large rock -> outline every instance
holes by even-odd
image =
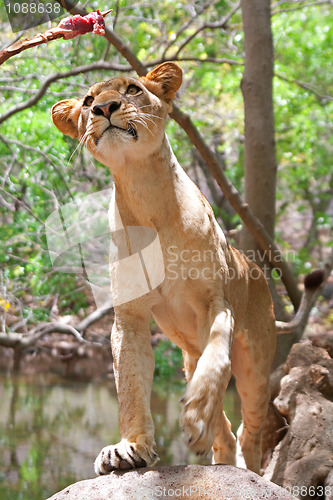
[[[305,500],[317,498],[333,499],[333,360],[325,349],[304,343],[294,345],[285,365],[286,374],[281,381],[281,388],[278,396],[274,400],[275,409],[283,420],[280,424],[280,432],[275,428],[275,435],[283,438],[272,452],[271,459],[265,471],[264,477],[288,489]],[[272,421],[269,429],[273,432]]]
[[[113,472],[109,475],[78,482],[53,495],[49,500],[155,500],[159,498],[170,498],[200,500],[204,498],[211,500],[215,499],[224,500],[242,500],[246,499],[259,500],[263,499],[280,500],[290,500],[294,498],[285,490],[250,471],[226,465],[205,466],[201,465],[189,465],[187,466],[164,466],[152,468],[144,468],[131,471],[121,471]]]

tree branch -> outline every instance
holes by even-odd
[[[233,15],[240,7],[240,3],[239,1],[232,9],[222,20],[214,22],[209,23],[205,23],[195,30],[192,34],[188,36],[178,49],[175,55],[176,59],[178,57],[180,53],[185,47],[197,34],[206,29],[219,29],[223,28]]]
[[[51,158],[43,151],[40,148],[27,145],[19,141],[12,139],[4,138],[0,133],[0,138],[9,148],[8,144],[14,144],[18,146],[23,149],[34,152],[38,155],[42,156],[52,167],[57,173],[63,182],[67,192],[71,199],[74,200],[74,198],[64,176],[62,172],[55,165]],[[55,159],[59,162],[59,158]],[[45,189],[47,188],[42,188]]]
[[[194,16],[193,16],[181,26],[175,35],[172,40],[169,41],[164,49],[162,57],[165,58],[168,50],[177,40],[179,37],[195,20],[199,16],[212,5],[212,4],[211,0],[201,6],[198,10]]]
[[[20,205],[32,216],[42,225],[44,225],[44,223],[32,210],[29,206],[21,200],[17,198],[13,195],[0,186],[0,190],[6,195],[10,197],[14,202],[19,204]]]
[[[86,329],[112,311],[112,304],[108,302],[101,307],[95,310],[75,327],[58,322],[40,324],[36,327],[30,330],[28,335],[14,332],[4,333],[0,333],[0,345],[6,347],[24,349],[33,345],[42,337],[49,334],[54,333],[66,334],[73,335],[79,343],[95,343],[86,340],[81,334],[85,332]]]
[[[144,76],[147,72],[146,66],[140,61],[132,51],[122,40],[116,33],[105,26],[105,34],[104,36],[130,64],[132,69],[140,76]],[[88,13],[84,8],[74,5],[70,0],[66,0],[66,4],[65,8],[72,14],[81,14],[79,15],[84,16]],[[55,0],[63,7],[61,0]]]
[[[8,334],[4,333],[0,333],[0,345],[6,347],[15,348],[20,347],[18,348],[24,349],[33,345],[42,337],[45,335],[53,333],[71,334],[81,343],[85,343],[87,342],[80,334],[76,329],[68,325],[65,325],[61,323],[56,322],[47,325],[43,324],[30,331],[28,335],[18,333],[10,332]]]
[[[278,321],[276,323],[277,329],[277,333],[288,333],[296,329],[297,333],[297,341],[300,340],[306,326],[311,310],[318,298],[333,269],[333,248],[324,262],[321,270],[316,270],[305,277],[304,283],[305,285],[305,293],[303,294],[301,303],[296,315],[290,322],[286,323]],[[299,317],[301,318],[301,322],[299,322]],[[320,284],[318,287],[318,281],[319,280]]]
[[[320,1],[312,2],[299,2],[302,4],[295,7],[287,8],[273,11],[273,9],[280,3],[279,1],[276,5],[272,5],[272,11],[271,16],[277,15],[282,13],[286,13],[293,12],[304,9],[304,8],[320,6],[325,5],[333,5],[333,0],[318,0]]]
[[[322,102],[329,101],[333,101],[333,96],[323,94],[323,92],[319,88],[314,86],[314,85],[298,81],[298,80],[294,79],[290,79],[279,74],[276,74],[275,72],[274,76],[288,83],[293,84],[313,94]]]
[[[54,82],[60,79],[68,78],[74,76],[92,71],[101,70],[129,71],[129,68],[122,69],[124,68],[120,65],[110,64],[103,61],[100,61],[87,65],[76,67],[69,71],[61,73],[54,73],[45,78],[38,92],[29,99],[10,109],[0,117],[0,124],[15,114],[36,104],[42,97],[46,92],[49,86]]]
[[[112,312],[113,307],[112,302],[112,301],[106,303],[100,308],[99,308],[94,311],[80,322],[77,326],[77,330],[83,334],[89,326],[98,321],[108,314]]]

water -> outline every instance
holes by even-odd
[[[85,383],[62,379],[56,376],[43,374],[30,377],[0,377],[0,500],[40,500],[45,499],[74,482],[84,479],[95,477],[93,466],[94,460],[102,447],[119,441],[118,408],[114,381]],[[156,384],[152,396],[152,409],[156,432],[157,451],[160,457],[159,465],[176,464],[199,463],[198,458],[191,454],[182,442],[178,423],[180,408],[179,400],[183,392],[183,387]],[[234,391],[228,390],[225,400],[225,410],[235,429],[240,421],[239,403]]]

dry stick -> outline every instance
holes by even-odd
[[[106,315],[111,313],[113,309],[113,305],[112,301],[108,301],[101,307],[97,309],[90,314],[81,321],[76,327],[77,331],[78,331],[82,334],[84,334],[87,328],[104,317]]]
[[[109,71],[130,71],[131,67],[126,67],[124,68],[120,65],[107,63],[103,61],[97,61],[97,62],[86,65],[76,67],[64,73],[54,73],[46,77],[42,82],[42,84],[38,91],[31,97],[27,100],[7,110],[4,114],[0,116],[0,124],[8,119],[15,114],[36,104],[46,92],[50,85],[54,82],[60,79],[63,79],[80,74],[86,73],[92,71],[102,70]]]
[[[182,44],[181,44],[176,53],[176,58],[180,53],[193,38],[199,33],[204,30],[208,28],[213,30],[214,29],[220,29],[224,28],[227,23],[233,15],[240,7],[240,3],[238,2],[232,9],[222,20],[211,23],[205,23],[194,31],[192,34],[188,36]]]
[[[29,48],[31,48],[58,38],[62,38],[64,36],[60,34],[54,34],[46,35],[39,34],[31,39],[20,40],[16,42],[8,47],[0,51],[0,65],[2,64],[11,57]]]
[[[281,252],[273,240],[268,234],[260,221],[254,215],[247,204],[243,202],[239,193],[225,175],[216,157],[207,145],[189,117],[175,105],[173,105],[173,110],[170,115],[184,130],[192,143],[197,149],[206,163],[211,173],[218,183],[226,198],[230,204],[239,215],[249,230],[256,239],[260,247],[266,254],[267,258],[273,267],[277,269],[285,286],[293,306],[297,309],[300,303],[301,297],[301,293],[298,288],[296,279],[289,266],[283,257]],[[106,27],[105,32],[105,37],[131,65],[139,76],[145,76],[147,72],[146,67],[115,33]],[[86,14],[85,10],[74,5],[67,1],[66,4],[69,8],[70,14],[79,14],[83,16]]]
[[[174,38],[167,43],[163,51],[162,57],[165,59],[167,51],[178,39],[181,34],[193,24],[196,19],[206,11],[213,3],[211,0],[206,3],[200,7],[199,7],[194,16],[193,16],[182,25],[175,35]]]
[[[0,345],[5,347],[16,348],[26,348],[35,344],[39,339],[45,335],[53,333],[70,334],[74,336],[80,343],[88,343],[80,334],[75,328],[69,325],[65,325],[61,323],[51,323],[47,325],[44,324],[29,332],[29,335],[25,335],[21,333],[12,332],[0,334]]]
[[[96,344],[100,345],[100,343],[92,341],[88,341],[81,335],[85,333],[86,329],[112,311],[112,302],[107,302],[100,308],[99,308],[89,315],[75,327],[58,322],[48,323],[41,324],[29,331],[29,335],[25,335],[21,333],[12,332],[4,333],[0,333],[0,345],[5,347],[16,348],[16,347],[25,348],[35,344],[41,337],[54,333],[73,335],[79,343],[92,344]]]

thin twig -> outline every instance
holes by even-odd
[[[18,146],[23,149],[25,149],[29,151],[31,151],[43,157],[53,168],[57,173],[61,179],[64,184],[65,188],[68,193],[70,198],[74,201],[74,198],[68,185],[64,176],[60,170],[56,167],[54,163],[48,155],[39,148],[27,145],[21,142],[14,139],[10,139],[6,138],[6,140],[0,133],[0,140],[2,140],[8,147],[8,144],[14,144]]]
[[[304,90],[310,92],[316,96],[321,102],[329,101],[333,101],[333,96],[329,95],[325,95],[319,88],[311,84],[301,82],[295,79],[290,79],[280,74],[274,73],[274,76],[290,84],[292,84],[296,85]]]
[[[103,61],[99,61],[88,65],[80,66],[66,72],[58,73],[54,73],[45,78],[40,88],[36,94],[27,100],[10,109],[1,116],[0,117],[0,124],[12,116],[17,113],[33,106],[37,103],[46,92],[49,86],[54,82],[58,80],[97,70],[108,70],[123,71],[121,65],[110,64]]]
[[[166,58],[166,54],[169,49],[177,40],[182,33],[191,26],[192,23],[206,10],[212,5],[212,1],[209,1],[201,6],[196,13],[197,14],[193,16],[182,25],[177,32],[173,38],[169,41],[164,49],[163,53],[162,58]]]
[[[188,36],[178,49],[174,57],[178,57],[181,52],[196,35],[202,31],[206,29],[214,30],[216,29],[220,29],[226,26],[227,23],[236,11],[239,10],[240,6],[240,2],[234,6],[231,10],[222,20],[214,22],[209,23],[205,23],[195,30],[192,34]]]
[[[13,195],[0,186],[0,189],[5,195],[10,197],[14,202],[19,204],[20,205],[41,224],[44,225],[44,223],[32,210],[29,205],[28,205],[21,200],[17,198]]]
[[[304,8],[321,6],[324,5],[333,5],[333,0],[321,0],[323,1],[311,2],[307,2],[309,3],[303,2],[299,2],[302,4],[295,7],[292,7],[278,10],[274,10],[275,6],[273,4],[272,8],[272,11],[271,16],[278,15],[282,13],[286,13],[295,12],[299,10],[303,10]]]

